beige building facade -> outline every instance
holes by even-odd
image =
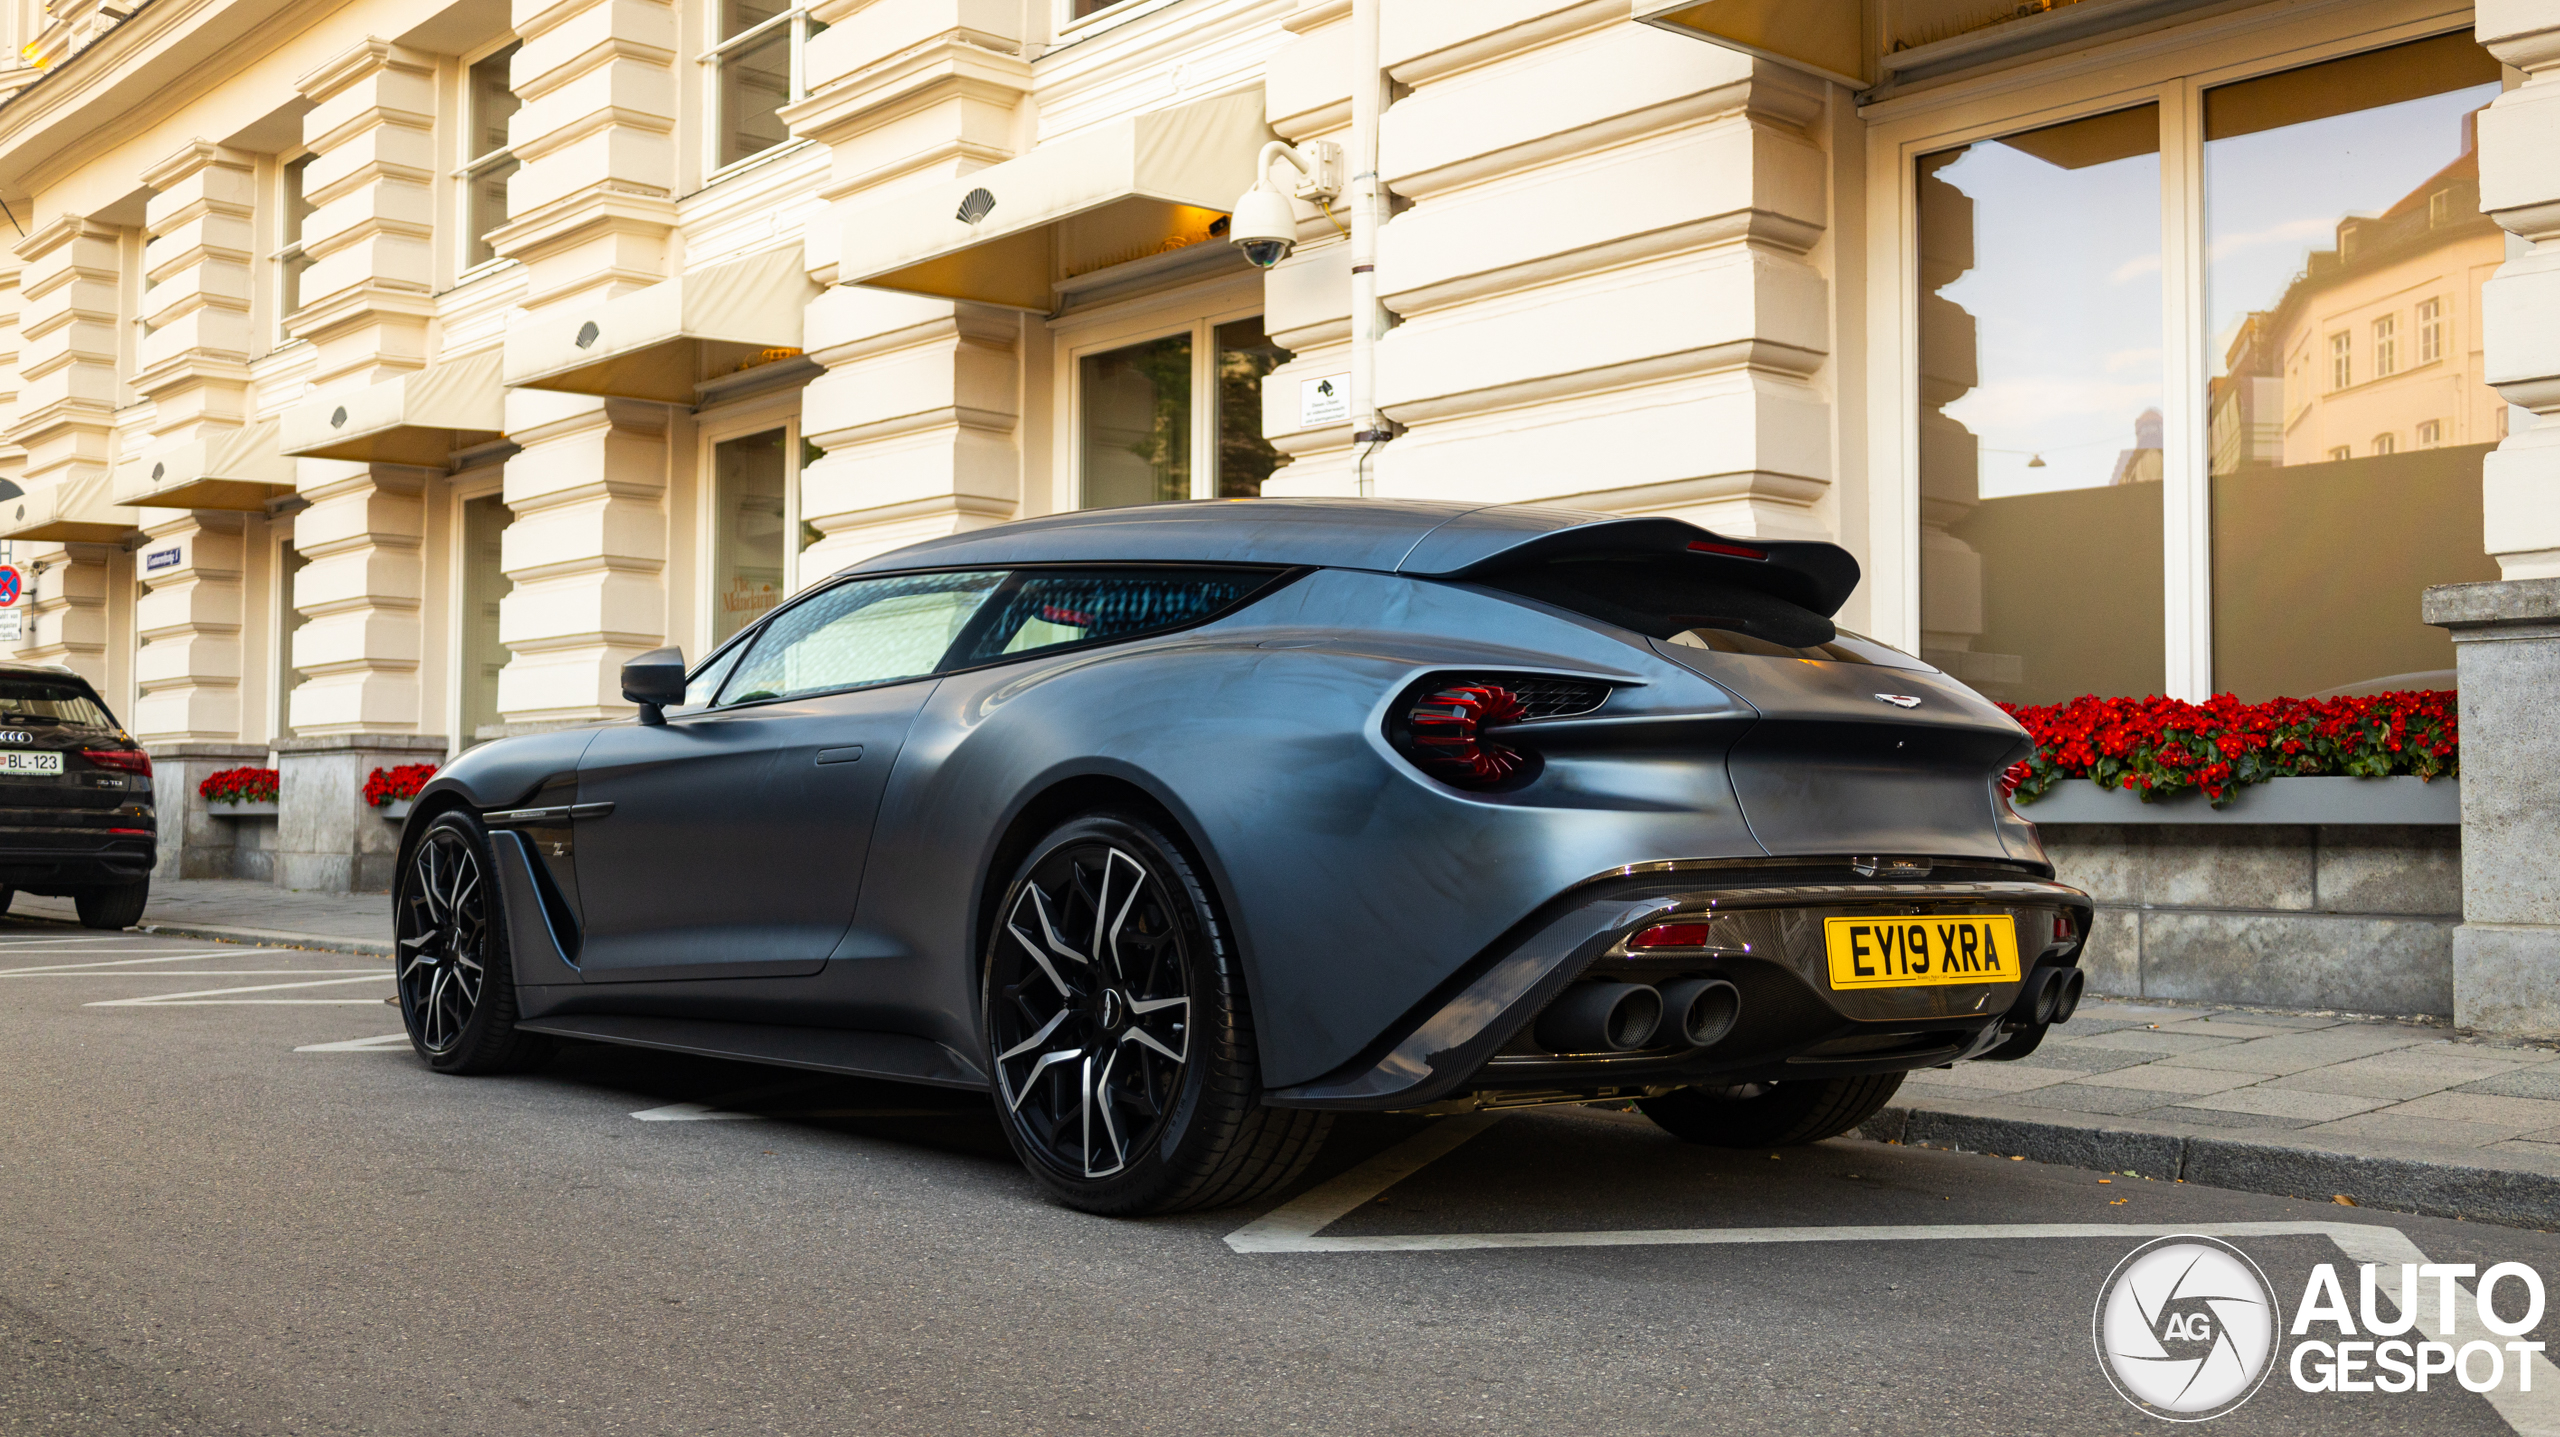
[[[432,0],[112,6],[7,9],[22,67],[0,75],[0,479],[0,540],[29,580],[14,655],[86,674],[159,758],[166,874],[263,876],[300,887],[384,887],[397,830],[362,802],[366,774],[512,732],[623,716],[618,666],[664,643],[696,656],[845,563],[931,535],[1097,504],[1322,495],[1540,503],[1683,517],[1728,534],[1836,538],[1867,567],[1845,623],[1921,652],[2001,698],[2355,685],[2457,667],[2447,631],[2418,621],[2422,587],[2478,582],[2461,636],[2514,635],[2497,583],[2560,584],[2559,297],[2534,246],[2560,219],[2542,76],[2560,57],[2560,0],[2094,0],[2025,7],[1938,0],[813,0]],[[2313,636],[2317,665],[2256,669],[2230,556],[2302,547],[2238,484],[2368,462],[2442,450],[2406,496],[2460,543],[2402,546],[2384,607]],[[1226,242],[1230,215],[1273,141],[1349,156],[1345,180],[1297,188],[1295,251],[1264,272]],[[2327,349],[2393,347],[2387,423],[2239,352]],[[213,768],[272,762],[284,775],[275,822],[210,817],[193,788]],[[2484,924],[2560,969],[2560,901],[2545,893]],[[1384,192],[1373,267],[1353,273],[1360,158]],[[2386,274],[2349,247],[2411,226],[2426,236]],[[2105,535],[2057,569],[2053,534]],[[1355,439],[1355,389],[1385,427]]]

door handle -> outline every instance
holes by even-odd
[[[863,756],[863,745],[856,745],[822,749],[817,752],[816,761],[817,765],[826,765],[856,762]]]

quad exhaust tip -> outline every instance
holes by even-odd
[[[1667,1027],[1690,1047],[1710,1047],[1731,1032],[1739,1018],[1739,989],[1723,979],[1682,979],[1664,985],[1660,989]]]
[[[1709,1047],[1731,1032],[1739,1018],[1739,989],[1723,979],[1679,979],[1657,988],[1637,983],[1601,981],[1576,984],[1555,1001],[1540,1018],[1534,1032],[1538,1044],[1556,1053],[1601,1053],[1632,1052],[1667,1043],[1688,1047]]]

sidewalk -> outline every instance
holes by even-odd
[[[388,893],[343,894],[289,890],[268,883],[232,880],[156,880],[140,928],[144,932],[268,945],[297,947],[389,957],[392,951],[392,906]],[[10,906],[9,916],[77,923],[76,909],[71,899],[19,894]]]
[[[2027,1060],[1969,1064],[1911,1075],[1892,1105],[1862,1130],[1870,1138],[2007,1155],[2146,1177],[2544,1228],[2560,1228],[2560,1047],[2470,1037],[2426,1021],[2091,999]]]

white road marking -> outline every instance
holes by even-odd
[[[733,1121],[763,1121],[763,1114],[725,1110],[700,1102],[680,1102],[629,1114],[635,1119],[652,1122]]]
[[[2384,1225],[2327,1221],[2247,1221],[2176,1225],[2089,1223],[1938,1224],[1669,1229],[1561,1232],[1322,1236],[1319,1232],[1489,1127],[1501,1114],[1474,1114],[1447,1118],[1226,1236],[1227,1246],[1239,1253],[1435,1252],[1497,1249],[1911,1241],[1991,1241],[2041,1239],[2136,1239],[2197,1235],[2223,1238],[2309,1236],[2327,1237],[2351,1263],[2376,1263],[2378,1286],[2405,1310],[2399,1289],[2400,1264],[2429,1261],[2406,1232]],[[2543,1354],[2532,1354],[2530,1391],[2519,1391],[2508,1381],[2482,1397],[2522,1437],[2560,1437],[2560,1370]],[[2480,1324],[2470,1290],[2457,1284],[2454,1345],[2478,1338],[2496,1339]]]
[[[291,1050],[300,1053],[367,1052],[377,1051],[408,1050],[413,1044],[405,1031],[380,1036],[300,1046]]]
[[[304,999],[236,998],[225,995],[393,981],[388,971],[359,977],[332,978],[309,982],[269,984],[95,1001],[82,1006],[197,1006],[220,1005],[380,1005],[380,998],[348,999]]]
[[[101,962],[52,964],[13,969],[0,969],[0,976],[15,976],[62,973],[78,973],[112,969],[128,969],[148,965],[231,957],[246,957],[274,950],[248,950],[238,953],[218,951],[176,953],[144,958],[122,959]]]
[[[172,970],[161,969],[145,971],[81,972],[0,972],[0,978],[27,977],[90,979],[162,978],[175,976],[198,977],[285,976],[308,977],[377,974],[377,970],[320,970],[316,969]]]

